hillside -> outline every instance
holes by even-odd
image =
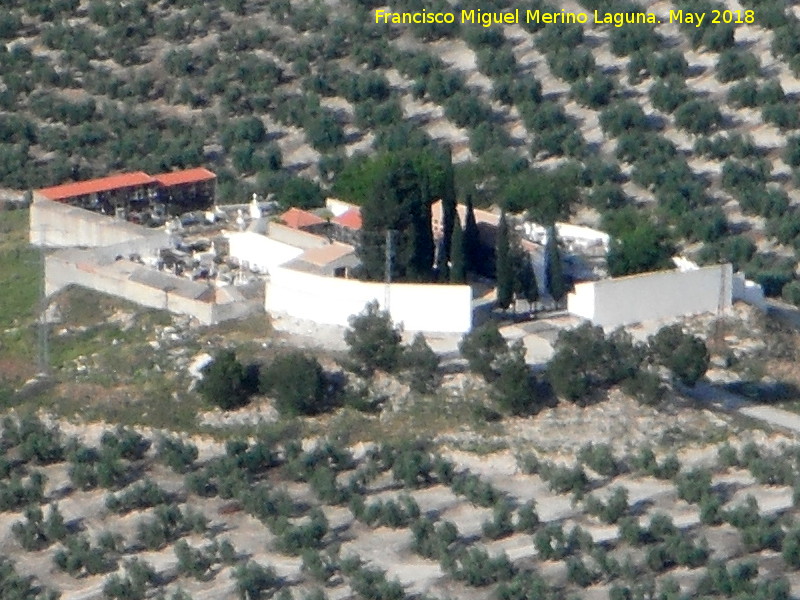
[[[297,3],[254,0],[128,2],[63,0],[33,3],[16,0],[0,18],[2,85],[0,93],[0,185],[23,189],[122,170],[160,170],[203,163],[219,171],[221,201],[241,200],[246,194],[275,192],[285,203],[314,204],[322,197],[313,180],[327,190],[352,154],[439,143],[452,145],[461,189],[480,188],[483,203],[499,202],[510,209],[532,209],[553,184],[534,169],[567,165],[561,173],[575,189],[564,209],[596,222],[597,212],[613,214],[604,225],[613,233],[637,227],[636,216],[612,216],[631,203],[648,207],[672,238],[700,252],[701,261],[731,260],[767,284],[773,295],[793,276],[794,250],[800,231],[796,169],[800,162],[800,116],[794,95],[800,91],[800,26],[795,9],[778,0],[720,3],[684,0],[647,6],[661,24],[594,24],[594,9],[630,13],[642,7],[631,2],[491,3],[481,10],[521,9],[520,24],[460,25],[460,8],[438,2],[424,8],[451,11],[457,16],[453,25],[396,25],[375,22],[372,4],[359,2]],[[586,24],[525,23],[526,9],[588,15]],[[670,10],[706,13],[703,24],[669,22]],[[404,1],[393,11],[417,11],[423,5]]]

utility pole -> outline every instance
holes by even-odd
[[[391,281],[392,274],[394,249],[393,247],[394,235],[395,231],[390,229],[386,231],[385,256],[385,297],[384,310],[389,313],[390,309]]]

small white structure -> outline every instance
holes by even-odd
[[[557,222],[555,226],[558,239],[571,252],[586,252],[597,249],[607,253],[610,243],[610,237],[607,233],[587,227]],[[525,222],[522,227],[526,237],[530,240],[544,246],[547,242],[547,228],[532,222]]]
[[[249,208],[249,212],[251,220],[257,220],[262,218],[262,212],[258,202],[258,196],[254,192]]]
[[[731,308],[733,296],[733,276],[731,264],[724,264],[686,270],[662,271],[576,284],[574,291],[568,295],[568,311],[608,330],[632,323],[675,318],[704,313],[724,314]]]
[[[334,198],[326,198],[326,207],[334,217],[339,217],[351,210],[359,206]]]
[[[264,274],[270,273],[274,267],[288,262],[303,254],[304,250],[300,248],[276,241],[260,234],[251,232],[234,232],[227,234],[229,245],[229,256],[237,261],[242,266]]]
[[[734,300],[739,300],[754,306],[763,312],[767,311],[767,305],[762,286],[756,282],[746,279],[743,273],[734,273],[732,294]]]

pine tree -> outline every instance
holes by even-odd
[[[500,218],[496,241],[496,272],[497,304],[501,309],[505,310],[512,304],[514,288],[514,267],[511,254],[509,226],[504,212]]]
[[[462,284],[466,283],[467,277],[467,266],[466,259],[465,238],[459,220],[455,219],[453,227],[451,257],[450,274],[450,282],[456,284]]]
[[[466,196],[466,217],[463,232],[466,269],[469,272],[483,272],[481,265],[481,244],[479,231],[475,217],[472,194],[469,191]]]
[[[567,292],[567,287],[563,271],[563,266],[555,226],[551,225],[548,230],[547,241],[545,248],[545,268],[547,288],[553,298],[557,303],[561,301]]]

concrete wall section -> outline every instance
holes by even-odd
[[[360,313],[368,302],[377,301],[385,309],[386,289],[385,284],[321,276],[279,267],[272,271],[270,280],[266,287],[265,310],[272,312],[284,313],[297,318],[312,320],[326,324],[346,326],[351,315]],[[464,285],[390,284],[389,310],[394,322],[403,324],[405,330],[416,331],[464,333],[470,329],[472,320],[471,287]]]
[[[152,230],[107,216],[38,197],[30,206],[30,242],[35,245],[42,245],[48,247],[99,247],[117,244],[128,241],[141,240],[154,236],[164,236],[163,232]]]
[[[745,278],[744,274],[740,273],[735,273],[733,279],[732,295],[734,301],[740,300],[756,307],[763,311],[767,311],[767,305],[762,286],[755,282]]]
[[[609,329],[628,324],[647,321],[678,318],[684,316],[705,313],[721,313],[730,309],[732,301],[732,269],[730,264],[706,267],[690,271],[665,271],[577,284],[573,293],[568,295],[568,311]]]
[[[250,232],[238,232],[227,235],[229,242],[229,255],[238,261],[240,265],[245,266],[262,273],[269,273],[274,267],[292,260],[302,254],[304,250],[268,238],[262,235]]]
[[[69,250],[56,253],[46,258],[46,293],[50,295],[69,285],[77,285],[124,299],[148,307],[191,316],[204,324],[209,325],[259,312],[261,304],[253,300],[219,303],[214,301],[217,291],[202,284],[172,275],[151,270],[138,264],[123,259],[109,263],[97,262],[93,252]],[[154,279],[162,279],[160,288],[147,282]]]

